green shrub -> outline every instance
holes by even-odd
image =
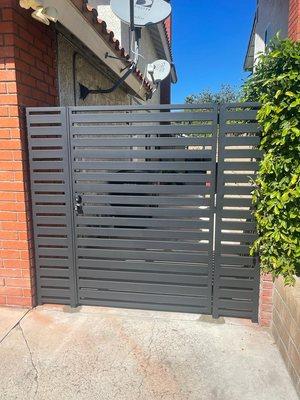
[[[258,120],[262,129],[260,147],[264,152],[253,193],[253,201],[259,237],[254,244],[251,251],[260,255],[262,271],[272,274],[274,278],[278,276],[283,276],[286,284],[291,286],[294,282],[294,275],[300,275],[300,43],[295,43],[288,39],[281,41],[277,36],[271,43],[266,53],[261,55],[254,72],[243,87],[244,99],[250,101],[260,101],[262,106],[258,114]]]

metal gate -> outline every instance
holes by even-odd
[[[255,237],[255,228],[251,212],[251,192],[253,188],[250,178],[254,178],[260,153],[256,148],[259,140],[259,130],[255,120],[257,103],[218,105],[209,104],[197,105],[76,107],[64,108],[29,108],[27,112],[38,295],[38,303],[60,303],[73,305],[96,305],[202,313],[207,314],[246,317],[257,320],[259,269],[255,259],[249,256],[249,246]]]

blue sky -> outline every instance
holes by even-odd
[[[207,89],[217,90],[223,82],[239,87],[248,73],[243,72],[243,64],[253,20],[257,0],[172,0],[173,12],[173,53],[179,80],[177,84],[172,86],[172,103],[182,103],[187,95]]]

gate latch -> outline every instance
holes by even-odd
[[[83,213],[82,202],[82,196],[78,194],[76,194],[75,197],[75,205],[74,209],[77,214],[81,214]]]

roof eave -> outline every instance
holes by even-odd
[[[255,14],[251,32],[247,48],[246,57],[245,55],[244,63],[243,67],[245,71],[252,71],[254,66],[254,57],[255,37],[255,31],[257,18],[257,14]]]
[[[156,29],[157,29],[159,34],[162,45],[163,51],[166,59],[171,65],[171,82],[173,83],[177,83],[178,77],[177,78],[176,68],[174,63],[172,51],[171,46],[166,28],[165,24],[163,22],[159,24],[158,24]]]

